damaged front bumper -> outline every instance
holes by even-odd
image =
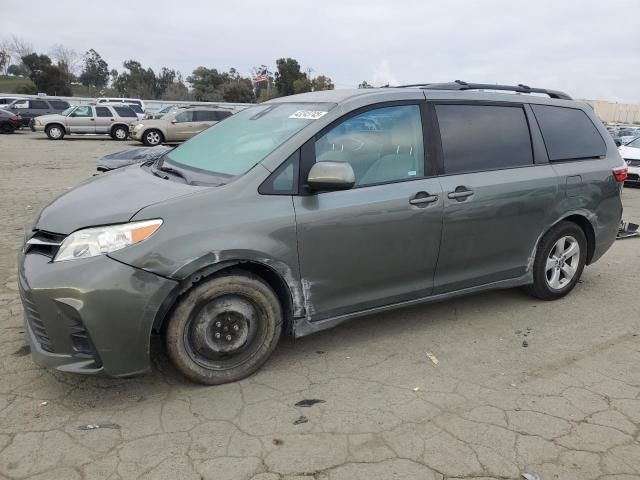
[[[148,371],[150,367],[149,354],[152,325],[161,304],[175,286],[176,282],[124,264],[105,256],[62,262],[52,262],[50,258],[39,253],[26,253],[19,256],[19,289],[25,312],[25,328],[34,361],[42,366],[68,372],[90,374],[104,374],[117,377],[137,375]]]

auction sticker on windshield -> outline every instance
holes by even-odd
[[[329,112],[325,111],[300,110],[298,110],[289,116],[289,118],[304,119],[309,119],[313,120],[318,119],[327,114]]]

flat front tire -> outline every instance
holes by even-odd
[[[534,283],[524,288],[527,293],[544,300],[554,300],[564,297],[574,288],[580,278],[586,262],[587,248],[587,241],[583,230],[574,222],[562,221],[550,229],[540,240],[536,253],[533,269]]]
[[[178,370],[191,380],[204,384],[221,384],[239,380],[250,375],[260,368],[273,352],[281,335],[282,325],[282,309],[277,297],[271,288],[257,276],[248,273],[240,272],[218,276],[196,286],[186,293],[173,312],[167,328],[166,343],[169,356]]]

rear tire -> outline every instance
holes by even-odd
[[[166,343],[169,356],[178,370],[191,380],[204,384],[221,384],[236,381],[249,376],[262,366],[272,353],[276,346],[282,332],[282,309],[277,297],[271,288],[258,277],[249,273],[239,272],[215,277],[191,289],[178,304],[169,321],[166,336]]]
[[[62,140],[65,135],[65,131],[62,126],[57,124],[53,124],[46,127],[45,132],[50,140]]]
[[[129,135],[129,129],[121,125],[118,125],[113,127],[111,133],[111,137],[115,140],[122,141],[127,140],[127,139]]]
[[[164,138],[162,132],[156,129],[151,129],[144,132],[142,137],[143,143],[147,146],[155,146],[159,145],[164,142]]]
[[[14,132],[14,127],[13,129],[12,125],[7,122],[0,124],[0,133],[5,134],[10,134]]]
[[[540,240],[536,253],[533,268],[534,283],[525,287],[525,291],[531,295],[543,300],[554,300],[564,297],[574,288],[580,278],[586,262],[587,248],[587,241],[583,230],[573,222],[562,221],[550,229]]]

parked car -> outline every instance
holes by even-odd
[[[172,114],[184,109],[197,107],[199,105],[169,105],[164,107],[156,112],[145,112],[144,119],[157,119],[161,118],[165,115]]]
[[[170,151],[174,147],[160,146],[154,147],[137,147],[109,154],[99,158],[96,162],[96,168],[98,172],[104,172],[138,163],[149,162],[147,161],[156,160]]]
[[[36,363],[65,371],[127,377],[150,370],[149,347],[151,333],[162,333],[170,359],[184,375],[197,382],[216,384],[239,380],[257,370],[273,352],[282,333],[298,337],[335,326],[351,318],[490,289],[520,287],[541,300],[558,300],[573,290],[585,267],[601,258],[615,240],[622,214],[621,189],[627,169],[610,137],[588,104],[574,102],[564,93],[531,88],[458,82],[420,87],[321,91],[274,99],[242,111],[189,140],[156,161],[124,168],[96,177],[63,194],[41,212],[20,254],[18,282],[25,311],[25,328]],[[518,95],[475,91],[484,88],[522,93]]]
[[[146,146],[154,146],[166,142],[180,142],[188,139],[224,119],[232,115],[232,111],[202,107],[192,107],[194,108],[180,109],[173,113],[167,114],[158,119],[152,120],[144,120],[134,125],[131,133],[131,137],[136,140],[143,142]]]
[[[135,104],[139,105],[143,112],[145,111],[145,104],[143,100],[135,98],[112,97],[106,98],[107,97],[102,97],[97,99],[96,103],[118,103]]]
[[[0,109],[0,132],[5,134],[9,133],[13,133],[16,129],[20,128],[22,124],[22,118],[18,115],[10,111],[7,111],[3,109]]]
[[[43,115],[59,113],[69,108],[70,104],[66,101],[62,100],[58,100],[38,98],[33,98],[31,99],[17,99],[8,105],[7,110],[20,115],[22,120],[22,126],[28,126],[32,118]]]
[[[114,140],[127,140],[129,133],[130,125],[136,121],[137,117],[134,111],[126,105],[117,106],[105,105],[83,105],[72,107],[60,114],[40,116],[32,120],[30,126],[33,132],[43,131],[52,140],[62,140],[66,134],[109,134]]]
[[[620,148],[619,149],[620,154],[628,166],[628,175],[624,185],[632,185],[636,186],[640,185],[640,137],[638,137]]]
[[[4,108],[8,105],[14,101],[15,101],[15,97],[0,97],[0,109]]]

